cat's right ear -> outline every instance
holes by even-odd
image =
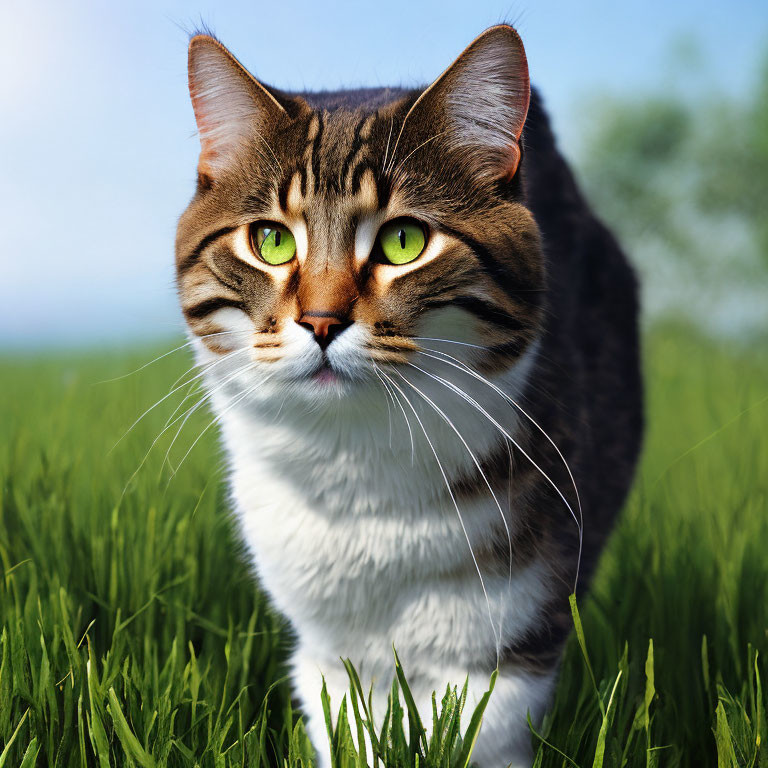
[[[439,137],[460,156],[462,163],[480,176],[509,181],[516,173],[521,157],[520,141],[530,102],[530,87],[527,61],[522,41],[514,28],[504,23],[490,28],[476,38],[444,73],[421,94],[405,117],[403,131],[413,133],[418,146]]]
[[[198,173],[201,180],[211,182],[250,139],[268,126],[286,115],[285,109],[266,88],[253,77],[224,46],[211,36],[200,33],[190,40],[188,59],[189,88],[201,143]]]

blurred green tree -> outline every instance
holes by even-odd
[[[747,336],[765,331],[768,321],[768,58],[767,54],[749,93],[741,96],[719,93],[709,85],[705,62],[697,63],[680,82],[673,67],[653,94],[595,97],[587,112],[590,126],[576,164],[588,194],[601,216],[615,229],[639,269],[643,281],[645,303],[650,317],[672,312],[692,317],[713,332]]]
[[[742,217],[754,232],[764,266],[768,269],[768,56],[765,57],[754,95],[746,106],[727,105],[711,126],[711,132],[702,143],[700,155],[703,175],[698,197],[702,210],[715,215],[726,213]]]

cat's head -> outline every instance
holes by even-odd
[[[514,29],[501,24],[486,31],[425,91],[346,92],[337,99],[343,106],[319,108],[333,100],[327,94],[291,96],[257,82],[217,40],[204,34],[192,38],[189,51],[189,84],[201,142],[197,192],[179,222],[176,251],[179,294],[188,326],[208,363],[229,355],[226,366],[243,389],[267,386],[321,400],[375,382],[378,372],[418,361],[419,349],[438,349],[472,359],[472,365],[487,372],[511,366],[535,339],[540,329],[544,265],[537,225],[525,205],[521,137],[531,95],[524,47]]]

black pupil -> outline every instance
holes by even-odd
[[[281,231],[279,230],[275,230],[274,235],[274,241],[275,247],[279,247],[280,246],[281,238]]]
[[[406,233],[404,229],[400,229],[398,232],[398,236],[401,247],[401,249],[405,249],[406,241]]]

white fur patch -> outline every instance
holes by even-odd
[[[381,226],[386,220],[386,211],[377,211],[376,213],[368,214],[362,217],[357,227],[355,234],[355,243],[354,250],[356,263],[361,264],[367,261],[373,249],[378,232]]]

